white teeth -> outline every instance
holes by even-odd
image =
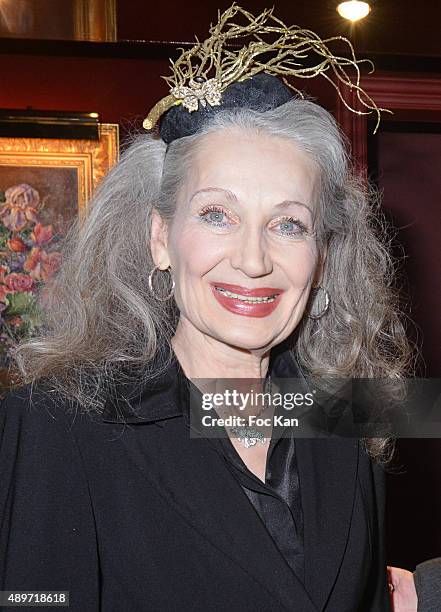
[[[227,297],[231,298],[238,299],[247,303],[257,303],[262,302],[269,303],[274,301],[276,296],[264,297],[257,297],[245,296],[231,292],[225,289],[218,287],[215,289],[222,293]]]

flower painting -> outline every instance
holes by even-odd
[[[11,382],[17,370],[13,361],[11,349],[21,341],[38,334],[43,319],[45,299],[45,285],[61,266],[61,242],[75,219],[84,220],[88,213],[88,204],[94,191],[102,179],[119,158],[119,125],[100,123],[99,128],[99,139],[18,137],[0,137],[0,390]]]
[[[33,186],[26,183],[12,185],[4,191],[0,191],[0,368],[9,366],[9,350],[19,341],[34,334],[37,330],[40,323],[41,314],[36,297],[41,287],[57,270],[61,263],[61,254],[57,248],[61,237],[54,232],[52,224],[45,222],[44,200]]]

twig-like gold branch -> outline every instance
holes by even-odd
[[[183,50],[180,56],[172,65],[172,75],[163,77],[171,87],[169,96],[160,100],[150,112],[143,125],[146,130],[153,129],[160,116],[173,105],[182,103],[190,113],[207,103],[213,106],[221,104],[222,92],[232,83],[245,80],[261,72],[280,76],[289,87],[301,95],[300,91],[288,82],[286,77],[313,78],[320,75],[332,84],[346,108],[360,115],[376,113],[377,119],[374,134],[378,128],[382,111],[391,112],[377,106],[374,101],[360,86],[361,77],[360,64],[367,63],[373,68],[372,61],[365,59],[357,60],[352,43],[346,38],[339,36],[322,39],[314,32],[294,25],[289,27],[273,15],[273,8],[265,10],[257,17],[234,3],[223,13],[218,15],[218,22],[208,30],[210,35],[205,41],[196,43],[191,49]],[[353,91],[364,110],[358,110],[348,104],[341,89],[341,83]],[[345,43],[349,50],[349,58],[332,54],[329,45],[337,41]],[[232,20],[237,16],[246,20],[245,25],[240,25]],[[228,44],[239,43],[244,42],[242,48],[228,48]],[[353,70],[355,79],[350,77],[347,70]],[[304,62],[305,58],[309,60],[307,66]],[[310,62],[311,55],[316,62]]]

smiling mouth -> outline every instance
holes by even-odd
[[[242,301],[245,303],[250,303],[254,304],[261,303],[269,303],[274,302],[278,294],[277,293],[272,295],[266,296],[254,296],[238,294],[221,287],[214,285],[215,289],[219,292],[225,297]]]

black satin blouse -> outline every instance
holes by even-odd
[[[267,456],[265,483],[249,470],[228,437],[207,438],[224,458],[228,469],[232,472],[257,513],[289,566],[299,579],[304,583],[304,564],[303,521],[294,432],[292,427],[279,425],[273,427],[272,434]],[[289,353],[285,352],[276,356],[271,356],[268,374],[275,378],[297,378],[301,377],[297,364]],[[180,367],[181,382],[185,385],[191,385]],[[274,413],[287,416],[277,405]],[[184,409],[184,414],[189,420],[189,412]],[[188,399],[185,403],[188,409]]]
[[[228,467],[233,473],[260,517],[288,564],[302,582],[304,581],[303,536],[303,521],[294,438],[277,437],[278,433],[273,432],[267,458],[265,483],[252,473],[242,460],[229,439],[217,439],[221,444],[223,448]]]

